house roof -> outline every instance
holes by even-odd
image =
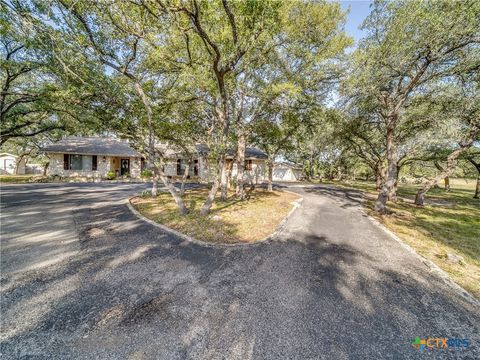
[[[0,153],[0,157],[12,157],[17,158],[18,156],[13,154],[7,153]]]
[[[285,161],[281,161],[279,162],[275,162],[274,167],[281,168],[289,168],[297,170],[303,170],[303,167],[304,166],[293,163]]]
[[[67,137],[55,143],[46,146],[41,150],[47,153],[65,153],[70,154],[93,155],[115,156],[136,157],[141,157],[142,155],[132,148],[131,148],[127,142],[118,139],[98,137]]]
[[[246,147],[245,156],[246,159],[267,159],[267,155],[261,150],[257,148],[253,147]],[[197,144],[196,146],[198,154],[202,156],[208,154],[209,149],[207,145],[205,144]],[[235,151],[234,149],[230,149],[228,150],[227,151],[227,158],[231,158],[235,156]]]

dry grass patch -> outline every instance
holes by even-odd
[[[177,208],[170,194],[162,193],[155,198],[147,197],[135,197],[130,200],[135,209],[147,218],[199,240],[215,243],[252,243],[263,239],[275,231],[279,224],[293,207],[293,202],[301,197],[293,194],[279,191],[268,192],[260,189],[250,192],[247,200],[239,201],[233,197],[224,202],[216,199],[208,216],[201,216],[199,211],[209,191],[205,189],[187,191],[184,198],[187,206],[190,210],[189,214],[182,216],[178,214]]]
[[[367,193],[365,206],[367,212],[378,220],[397,235],[420,254],[433,262],[445,271],[459,284],[480,299],[480,199],[473,199],[475,180],[451,179],[451,191],[447,192],[440,188],[433,188],[427,194],[425,207],[420,207],[413,205],[413,199],[420,185],[400,185],[398,191],[399,200],[395,203],[389,203],[389,208],[394,213],[389,216],[381,216],[374,212],[373,208],[377,193],[374,188],[374,184],[365,182],[335,183],[340,186],[358,189]],[[464,261],[457,263],[449,261],[447,254],[453,254],[462,257]]]

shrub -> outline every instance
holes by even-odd
[[[106,178],[107,180],[111,180],[115,179],[116,175],[115,177],[115,173],[114,171],[110,171],[106,174]]]
[[[139,193],[139,197],[145,198],[146,197],[150,197],[151,195],[151,191],[149,190],[145,190]]]
[[[144,169],[141,173],[141,177],[144,178],[149,178],[153,176],[153,172],[149,169]]]

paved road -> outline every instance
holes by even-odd
[[[247,247],[203,247],[161,232],[158,228],[138,220],[122,202],[126,197],[143,189],[145,185],[121,184],[28,184],[3,186],[2,190],[1,303],[2,314],[1,357],[6,358],[159,359],[356,359],[455,358],[474,359],[479,350],[479,308],[466,301],[419,260],[369,221],[360,210],[358,193],[329,187],[295,188],[305,199],[303,205],[289,220],[284,232],[276,240]],[[416,337],[465,337],[473,343],[464,350],[442,349],[417,350],[409,344]]]

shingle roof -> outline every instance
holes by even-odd
[[[251,147],[247,147],[245,153],[245,158],[248,159],[267,159],[267,155],[261,150],[257,148]],[[207,145],[205,144],[197,144],[196,146],[198,154],[203,156],[204,155],[208,154],[209,149]],[[235,150],[231,149],[230,148],[227,152],[227,157],[233,157],[235,154]]]
[[[46,146],[41,150],[48,153],[66,153],[70,154],[93,155],[115,156],[136,157],[141,157],[142,155],[132,148],[131,148],[127,142],[118,139],[97,137],[67,137],[55,143]]]

